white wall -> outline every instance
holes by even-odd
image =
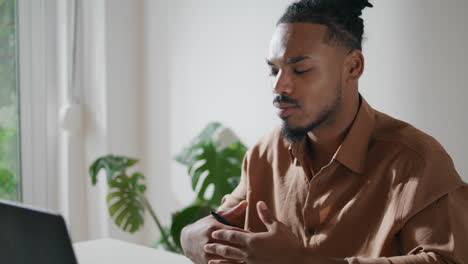
[[[273,110],[272,102],[271,81],[268,75],[269,71],[265,62],[270,38],[276,20],[284,5],[282,1],[220,1],[214,0],[196,1],[184,0],[186,1],[170,1],[169,10],[169,43],[168,58],[170,131],[172,136],[170,140],[170,152],[174,154],[181,150],[208,122],[219,121],[232,128],[241,139],[249,146],[253,145],[260,137],[274,127],[278,122]],[[184,204],[192,201],[191,191],[185,168],[173,162],[171,168],[172,184],[175,189],[184,190],[177,194],[179,201]]]
[[[144,1],[143,26],[144,45],[143,49],[145,56],[143,74],[144,72],[144,81],[142,98],[143,112],[143,126],[142,126],[144,146],[144,154],[143,158],[144,164],[143,172],[147,175],[148,193],[148,197],[152,204],[158,217],[160,217],[163,225],[169,225],[172,213],[182,206],[177,201],[175,195],[180,191],[172,189],[171,181],[170,166],[172,161],[170,150],[170,140],[172,136],[169,127],[170,121],[169,110],[169,95],[168,62],[168,56],[167,52],[168,48],[168,6],[167,1]],[[152,225],[146,225],[146,244],[153,243],[159,234],[152,221],[148,218],[146,222]]]
[[[144,172],[143,168],[145,160],[143,135],[146,134],[143,130],[143,108],[142,104],[143,98],[143,71],[144,67],[143,52],[143,5],[141,0],[106,0],[106,65],[107,69],[106,76],[107,107],[106,112],[108,117],[107,121],[108,139],[107,137],[108,153],[116,155],[122,155],[140,159],[140,162],[135,169]],[[144,241],[146,230],[141,230],[135,234],[130,234],[121,230],[110,220],[108,224],[108,234],[115,238],[136,242]],[[146,228],[152,227],[148,221]]]
[[[408,122],[421,129],[436,138],[446,149],[453,159],[459,173],[468,182],[468,141],[464,139],[468,132],[468,124],[466,117],[468,106],[465,102],[468,95],[467,85],[468,81],[467,67],[468,57],[468,33],[466,29],[468,18],[465,13],[468,8],[468,2],[463,0],[440,1],[434,0],[422,0],[412,1],[395,0],[391,1],[376,1],[375,8],[365,11],[366,28],[368,41],[363,45],[367,63],[365,73],[360,84],[361,91],[375,108]]]
[[[146,0],[143,9],[144,66],[143,91],[143,149],[144,171],[148,176],[151,199],[165,224],[169,223],[171,213],[192,201],[193,195],[185,169],[171,159],[186,144],[210,121],[219,121],[232,128],[248,146],[253,145],[257,139],[279,123],[272,106],[271,82],[265,62],[269,40],[276,21],[290,1],[282,0],[244,0],[230,1],[208,0],[186,0],[156,1]],[[468,9],[468,2],[461,0],[443,1],[431,0],[393,1],[377,1],[374,8],[364,12],[367,40],[364,44],[364,52],[366,59],[366,70],[360,85],[360,90],[373,107],[410,123],[432,135],[441,142],[452,156],[461,175],[468,181],[468,165],[464,160],[468,152],[468,141],[463,140],[468,131],[468,126],[464,118],[468,107],[463,104],[467,94],[464,85],[468,80],[464,65],[468,60],[468,33],[464,30],[468,20],[463,11]],[[155,234],[153,229],[147,233],[147,240],[151,242]]]

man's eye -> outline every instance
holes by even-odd
[[[278,72],[277,70],[271,70],[270,74],[268,75],[273,77],[277,76]]]
[[[294,72],[294,74],[298,75],[302,75],[310,71],[311,70],[307,70],[301,71],[295,69]]]

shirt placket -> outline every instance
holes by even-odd
[[[321,182],[323,182],[324,177],[327,177],[330,172],[334,163],[333,161],[319,170],[308,183],[308,191],[306,196],[306,200],[304,204],[303,213],[304,232],[306,236],[309,245],[314,244],[314,237],[317,233],[319,224],[320,226],[320,216],[321,204],[315,202],[319,199],[318,195],[320,194]]]

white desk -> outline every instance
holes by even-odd
[[[73,245],[77,259],[79,264],[159,264],[193,264],[190,260],[184,256],[165,251],[161,249],[155,249],[117,240],[109,239],[101,239],[92,241],[80,242]]]

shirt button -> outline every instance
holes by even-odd
[[[314,230],[316,229],[312,227],[308,229],[308,233],[311,235],[314,235],[316,230]]]

